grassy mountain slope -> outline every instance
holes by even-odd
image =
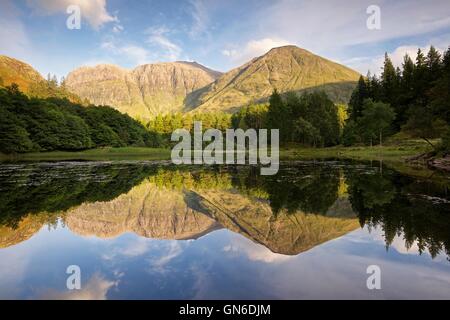
[[[346,67],[313,54],[306,50],[293,46],[287,46],[273,49],[263,56],[256,58],[242,66],[225,74],[206,88],[201,89],[201,92],[194,92],[187,100],[187,109],[193,109],[197,112],[214,111],[223,111],[232,112],[246,104],[267,99],[275,89],[282,93],[293,91],[299,91],[320,89],[326,91],[335,102],[348,102],[352,91],[360,74]]]

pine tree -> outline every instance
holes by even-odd
[[[383,93],[383,100],[391,105],[395,104],[397,83],[398,83],[396,70],[394,67],[392,62],[387,53],[385,53],[385,58],[383,70],[381,77],[381,82]]]
[[[284,142],[290,133],[283,130],[284,126],[284,119],[288,116],[285,111],[286,111],[283,101],[281,96],[276,89],[275,89],[269,100],[268,119],[268,124],[271,129],[280,129],[280,140]]]
[[[363,105],[365,99],[369,98],[369,92],[367,84],[363,76],[362,75],[359,79],[357,86],[352,95],[349,103],[350,109],[350,114],[349,118],[356,121],[358,118],[362,116]]]
[[[401,80],[401,88],[402,94],[410,96],[408,95],[413,92],[414,88],[414,75],[415,67],[414,63],[408,54],[404,55],[404,59],[402,67],[403,68]]]
[[[427,80],[428,80],[430,84],[437,80],[441,75],[442,66],[441,63],[441,56],[439,52],[432,46],[431,46],[426,58],[425,61],[427,69]]]
[[[426,100],[425,93],[427,85],[426,73],[427,71],[426,63],[426,59],[421,49],[419,47],[416,59],[416,64],[414,72],[414,82],[415,104],[424,106],[426,104]]]

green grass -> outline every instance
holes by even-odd
[[[328,148],[310,148],[297,145],[291,145],[282,147],[280,151],[280,160],[297,160],[316,159],[333,158],[363,160],[379,160],[395,162],[404,162],[405,158],[420,154],[432,150],[426,143],[419,140],[399,140],[391,139],[382,147],[376,146],[344,147],[340,146]],[[6,155],[0,154],[0,160],[22,161],[43,160],[146,160],[170,160],[171,149],[136,147],[125,147],[121,148],[105,148],[95,149],[77,152],[68,152],[60,151],[36,153],[31,153],[15,155]]]
[[[419,140],[401,140],[391,139],[383,146],[376,146],[372,147],[368,146],[348,147],[341,146],[326,148],[309,148],[292,145],[281,148],[280,153],[280,158],[284,160],[293,160],[327,158],[354,159],[357,160],[378,160],[394,162],[403,162],[407,158],[427,152],[431,151],[431,147],[423,141]]]
[[[124,147],[122,148],[104,148],[75,152],[56,151],[52,152],[31,153],[16,155],[6,155],[0,154],[0,160],[7,161],[40,161],[47,160],[45,161],[66,160],[170,160],[170,149],[137,147]]]

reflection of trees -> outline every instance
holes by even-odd
[[[339,181],[339,175],[336,170],[319,166],[295,168],[282,168],[278,175],[269,177],[261,176],[257,167],[226,168],[212,167],[205,168],[195,167],[156,166],[141,164],[103,164],[67,165],[35,165],[11,170],[0,176],[0,224],[17,227],[19,221],[28,214],[61,212],[86,202],[109,201],[128,191],[145,179],[160,187],[182,190],[218,189],[223,190],[235,189],[248,196],[268,200],[274,213],[277,214],[281,209],[285,209],[290,213],[300,210],[309,213],[317,213],[324,214],[337,198]]]
[[[240,190],[244,190],[251,194],[262,194],[269,200],[272,210],[275,215],[279,213],[281,209],[286,209],[289,213],[293,213],[299,210],[308,213],[321,214],[325,214],[338,198],[338,193],[340,177],[338,168],[324,165],[313,165],[304,167],[290,167],[280,168],[280,172],[274,176],[260,176],[259,171],[251,170],[242,178],[234,181]]]
[[[347,175],[349,186],[350,199],[353,209],[358,215],[362,226],[366,225],[372,228],[378,226],[382,227],[387,247],[391,245],[395,237],[403,235],[406,248],[409,249],[416,241],[421,253],[428,250],[433,258],[444,250],[450,257],[450,209],[448,201],[447,187],[434,185],[430,183],[421,182],[390,172],[383,174],[362,174],[349,171]]]
[[[21,219],[28,214],[35,214],[44,212],[51,213],[63,211],[85,202],[106,201],[113,199],[123,193],[127,192],[135,185],[141,181],[154,170],[150,166],[124,165],[103,165],[78,165],[74,166],[66,165],[53,166],[39,165],[28,167],[24,170],[19,169],[0,177],[0,224],[16,227]]]
[[[62,212],[86,202],[109,201],[129,191],[145,179],[157,187],[175,189],[181,191],[226,190],[240,194],[252,201],[261,201],[268,204],[273,215],[294,215],[298,212],[328,215],[330,207],[339,204],[338,196],[346,192],[342,177],[342,168],[325,163],[282,166],[276,176],[261,176],[258,167],[186,167],[123,163],[101,163],[103,164],[65,165],[36,165],[13,167],[8,171],[3,168],[0,177],[0,225],[18,227],[21,220],[29,214],[46,213],[44,218],[54,222],[57,215],[52,213]],[[416,241],[421,251],[428,250],[433,257],[444,249],[450,256],[450,207],[447,187],[419,181],[385,169],[383,174],[366,172],[354,167],[349,166],[344,169],[352,208],[358,215],[361,225],[379,226],[384,230],[387,246],[391,244],[396,235],[404,234],[406,246],[411,247]]]

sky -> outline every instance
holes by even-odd
[[[290,44],[298,46],[329,59],[346,65],[364,74],[369,70],[373,73],[379,73],[385,51],[389,53],[394,63],[400,65],[404,54],[408,52],[414,59],[417,48],[428,48],[431,44],[443,52],[450,44],[450,0],[345,0],[244,0],[0,0],[0,54],[7,55],[29,63],[45,76],[49,73],[62,77],[79,66],[112,63],[131,69],[141,64],[182,60],[195,61],[216,70],[225,72],[265,53],[272,48]],[[67,20],[73,21],[73,12],[66,12],[73,4],[80,9],[81,29],[68,29]],[[373,21],[373,11],[367,9],[375,4],[379,9],[379,28],[368,28],[367,21]]]

